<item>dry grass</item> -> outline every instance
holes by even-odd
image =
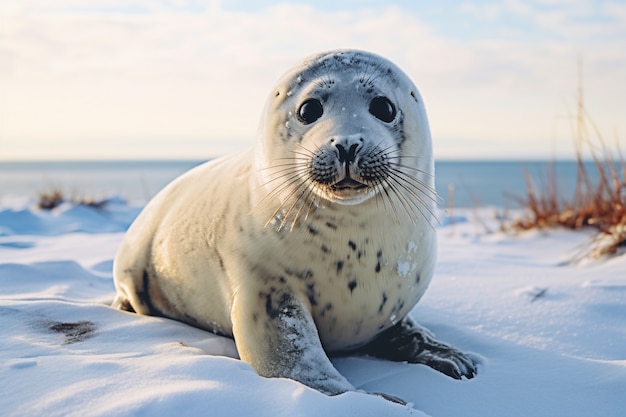
[[[62,204],[65,200],[63,193],[60,189],[53,189],[46,192],[40,192],[37,207],[44,210],[51,210],[57,207]]]
[[[82,205],[98,209],[103,209],[108,202],[106,199],[99,200],[86,196],[75,196],[71,198],[66,198],[62,190],[58,188],[54,188],[48,191],[40,193],[37,204],[37,208],[44,210],[53,210],[65,202],[69,202],[76,205]]]
[[[619,164],[610,159],[594,161],[593,166],[597,175],[592,176],[583,160],[578,158],[577,185],[573,199],[560,199],[556,185],[556,174],[553,169],[549,175],[549,185],[537,190],[530,175],[526,172],[526,177],[528,186],[526,196],[520,199],[526,214],[505,227],[509,230],[523,230],[561,227],[576,230],[587,228],[595,229],[598,233],[588,254],[595,258],[603,256],[616,254],[626,247],[626,181],[626,171],[623,158]],[[591,177],[598,177],[594,182]]]
[[[577,101],[576,124],[574,129],[577,161],[577,172],[575,195],[567,199],[561,199],[557,187],[557,176],[553,165],[549,167],[548,176],[542,187],[536,187],[530,174],[526,171],[527,195],[517,200],[526,208],[527,214],[504,227],[508,230],[523,230],[562,227],[574,230],[586,228],[596,229],[597,233],[589,248],[585,248],[585,256],[596,258],[608,255],[614,255],[626,251],[626,164],[618,145],[613,151],[606,146],[601,134],[588,115],[582,97],[582,88],[579,86],[579,96]],[[591,169],[596,172],[590,172],[589,164],[585,164],[583,155],[586,148],[591,157]]]

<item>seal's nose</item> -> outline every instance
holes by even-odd
[[[331,140],[338,152],[338,161],[340,165],[338,178],[342,179],[335,185],[341,187],[345,186],[349,187],[360,186],[364,185],[352,179],[354,172],[357,155],[363,142],[363,138],[359,137],[345,137],[339,140],[333,139]]]
[[[344,145],[340,144],[335,144],[336,147],[339,153],[339,163],[347,163],[354,162],[356,156],[356,152],[359,144],[351,144],[348,150],[345,149]]]
[[[355,140],[355,138],[346,139],[335,141],[337,140],[332,140],[338,152],[339,156],[339,162],[343,164],[353,163],[356,159],[356,156],[363,141],[362,137]]]

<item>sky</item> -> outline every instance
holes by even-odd
[[[315,1],[221,0],[1,0],[0,5],[0,160],[79,159],[205,159],[254,146],[264,102],[281,75],[305,57],[319,51],[341,48],[358,48],[381,54],[398,64],[413,80],[425,100],[437,159],[531,159],[570,158],[573,154],[572,128],[580,73],[583,84],[585,105],[603,141],[626,150],[626,1],[583,0],[423,1],[319,0]]]

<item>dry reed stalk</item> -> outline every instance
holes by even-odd
[[[607,147],[599,130],[593,122],[585,109],[582,92],[582,82],[579,77],[579,92],[577,100],[577,107],[575,133],[575,143],[577,170],[576,190],[571,201],[560,200],[557,188],[556,173],[554,169],[549,171],[548,185],[537,189],[529,172],[524,173],[527,185],[526,197],[516,199],[526,208],[527,215],[513,222],[507,229],[511,230],[526,230],[540,228],[562,227],[575,230],[586,228],[594,228],[597,234],[585,255],[597,258],[607,255],[614,255],[626,251],[626,164],[618,144],[617,148],[618,158],[614,157],[612,151]],[[585,145],[589,150],[594,167],[597,172],[597,181],[593,181],[583,158]],[[599,145],[600,155],[595,151],[593,137]],[[594,135],[588,132],[590,127]]]

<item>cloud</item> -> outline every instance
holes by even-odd
[[[567,7],[545,1],[534,5],[510,0],[500,6],[471,4],[449,11],[451,28],[461,19],[474,25],[481,35],[451,36],[444,26],[424,20],[420,11],[397,7],[345,10],[321,10],[309,5],[277,4],[254,12],[224,9],[219,2],[197,1],[158,2],[145,0],[92,2],[59,0],[52,9],[45,0],[7,0],[0,5],[0,91],[0,158],[23,155],[25,143],[30,143],[31,153],[94,153],[93,142],[109,144],[96,152],[112,157],[139,156],[143,152],[192,157],[209,156],[252,143],[265,98],[280,74],[307,55],[320,50],[353,47],[375,51],[398,63],[412,77],[424,95],[437,147],[450,156],[464,139],[478,158],[487,148],[490,154],[506,153],[521,147],[540,154],[554,131],[554,117],[565,112],[562,102],[575,94],[577,54],[582,53],[589,106],[599,125],[624,131],[626,53],[622,49],[625,32],[626,12],[623,6],[614,2],[593,8],[593,19],[583,19],[591,6]],[[515,23],[506,25],[512,15]]]

